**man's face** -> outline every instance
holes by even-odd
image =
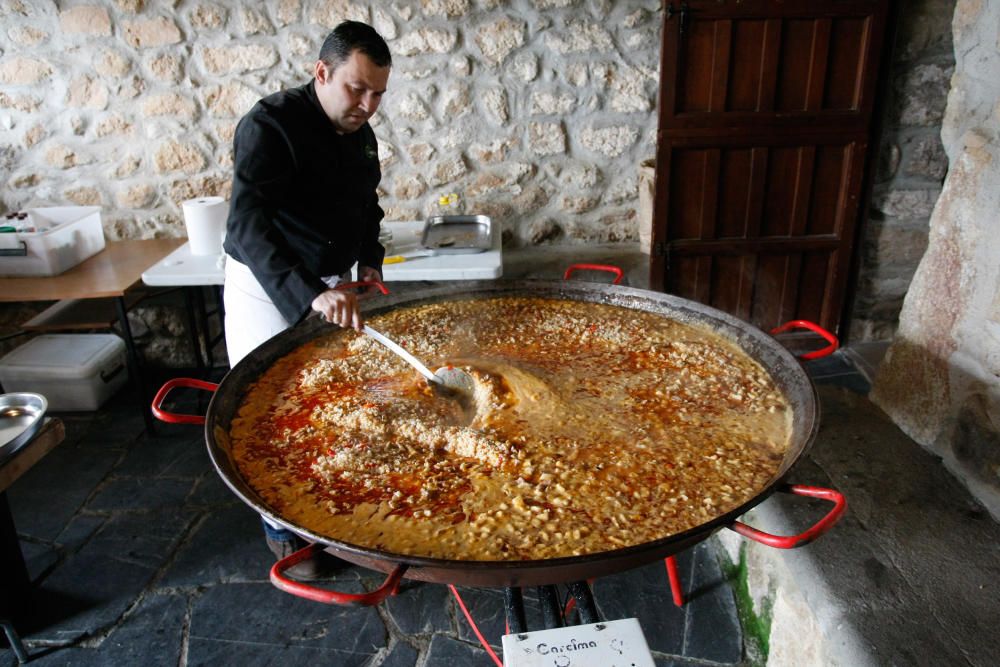
[[[349,57],[334,70],[319,60],[315,66],[315,89],[321,105],[338,132],[349,133],[357,131],[376,111],[386,88],[390,68],[377,66],[365,55],[356,49]]]

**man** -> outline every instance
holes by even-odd
[[[235,160],[232,197],[224,246],[227,256],[224,292],[227,348],[231,367],[263,342],[315,312],[336,325],[361,329],[362,321],[355,294],[332,289],[357,262],[359,280],[380,280],[384,249],[378,242],[379,224],[383,216],[375,190],[381,178],[376,138],[367,120],[376,112],[388,81],[392,59],[385,41],[369,25],[347,20],[336,27],[324,41],[309,84],[274,94],[260,100],[238,124],[234,139]],[[305,544],[293,534],[264,520],[268,546],[279,559]],[[308,565],[297,570],[301,579],[315,574]]]

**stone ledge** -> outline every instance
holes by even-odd
[[[719,532],[719,542],[731,564],[736,565],[745,558],[747,583],[756,613],[770,617],[769,651],[766,664],[770,666],[823,667],[864,667],[878,664],[868,648],[852,627],[849,610],[825,580],[820,565],[808,549],[791,551],[774,549],[747,539],[729,530]],[[743,517],[743,521],[773,534],[793,534],[802,530],[802,526],[789,520],[789,516],[773,501],[769,500]]]
[[[818,390],[824,413],[816,441],[791,472],[788,482],[836,488],[848,497],[848,512],[830,532],[806,547],[788,551],[769,548],[724,530],[720,536],[730,559],[738,563],[741,549],[747,561],[747,585],[758,614],[771,604],[769,666],[854,666],[896,664],[947,664],[992,665],[1000,651],[1000,639],[991,627],[1000,610],[1000,602],[995,595],[995,573],[1000,570],[1000,526],[935,457],[907,437],[866,397],[835,386],[819,384]],[[746,515],[744,521],[770,533],[796,535],[817,521],[829,508],[829,504],[778,493]]]
[[[575,263],[598,263],[614,265],[622,269],[625,275],[622,284],[639,288],[648,288],[650,255],[640,251],[638,243],[621,243],[617,244],[603,244],[538,246],[503,250],[503,279],[561,279],[567,267]],[[607,274],[608,280],[602,280],[601,274],[581,274],[581,279],[610,283],[611,274]]]

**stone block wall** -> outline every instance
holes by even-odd
[[[896,328],[904,297],[917,266],[927,246],[928,223],[948,168],[948,160],[940,137],[941,125],[954,66],[951,26],[956,0],[917,0],[901,4],[882,125],[882,135],[872,199],[863,242],[858,287],[849,335],[854,342],[890,339]]]
[[[503,230],[506,248],[540,249],[611,243],[633,252],[641,223],[637,216],[639,164],[654,155],[661,13],[659,0],[267,0],[256,5],[229,0],[84,0],[72,4],[41,0],[0,0],[0,213],[42,205],[99,205],[108,239],[184,236],[181,201],[200,195],[229,195],[232,137],[237,120],[260,96],[305,82],[327,30],[346,17],[372,23],[386,38],[395,57],[389,91],[375,120],[383,168],[382,200],[389,220],[415,220],[432,213],[441,194],[459,193],[462,209],[491,215]],[[948,164],[937,135],[953,59],[949,26],[954,0],[915,0],[901,11],[879,175],[866,236],[851,339],[868,340],[890,338],[908,283],[926,245],[927,220]],[[0,306],[0,335],[15,328],[25,309]],[[168,334],[167,327],[149,321],[154,336]]]
[[[630,249],[638,238],[638,172],[641,161],[654,155],[661,13],[658,0],[268,0],[261,2],[178,0],[83,0],[69,4],[43,0],[0,0],[0,213],[43,205],[100,205],[108,239],[185,236],[181,201],[198,196],[230,194],[232,136],[239,118],[263,95],[307,82],[324,36],[344,18],[372,23],[386,39],[395,58],[388,91],[374,120],[383,170],[382,201],[388,221],[420,219],[435,211],[440,195],[457,193],[460,210],[488,214],[502,227],[505,248],[621,242]],[[158,366],[191,363],[176,311],[144,308],[135,313],[144,356]],[[0,305],[0,355],[26,339],[1,339],[42,307]]]
[[[106,235],[112,239],[184,235],[180,201],[199,195],[229,195],[232,138],[236,122],[260,96],[308,81],[323,37],[345,17],[373,24],[387,40],[395,59],[389,89],[373,125],[380,142],[386,220],[418,220],[433,211],[441,194],[458,193],[463,209],[491,215],[502,227],[507,245],[637,241],[637,176],[639,163],[654,154],[661,12],[657,0],[396,0],[270,0],[261,3],[154,0],[92,0],[70,4],[39,0],[2,0],[0,44],[0,212],[48,203],[103,206]]]
[[[943,122],[942,139],[951,167],[931,218],[928,247],[906,296],[897,331],[873,386],[872,399],[913,439],[935,452],[987,506],[996,518],[1000,518],[1000,250],[1000,72],[1000,0],[958,0],[954,20],[956,68]]]

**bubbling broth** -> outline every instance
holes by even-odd
[[[420,375],[372,339],[350,330],[331,330],[276,361],[250,388],[230,428],[232,453],[242,476],[276,513],[292,524],[340,542],[402,554],[460,560],[525,560],[589,554],[645,543],[699,526],[754,498],[776,475],[790,442],[791,408],[767,371],[731,341],[703,327],[624,307],[559,299],[502,297],[414,306],[370,318],[369,322],[433,368],[450,364],[471,374],[475,393],[462,401],[432,389]]]

